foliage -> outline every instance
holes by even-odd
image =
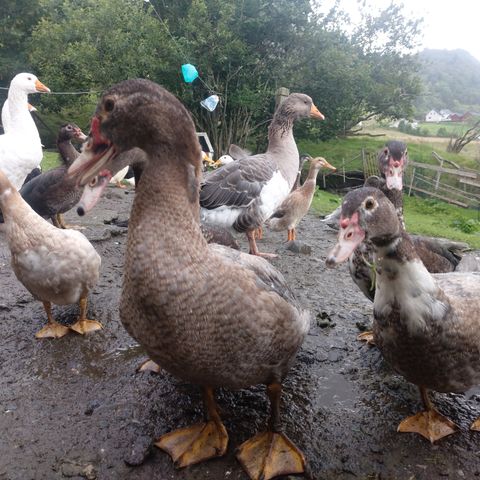
[[[416,104],[417,111],[424,113],[432,109],[449,109],[463,113],[467,111],[480,111],[480,62],[466,51],[462,50],[438,50],[426,49],[419,54],[422,65],[420,72],[422,79],[425,84],[425,94],[417,99]]]
[[[459,218],[461,219],[456,219],[452,222],[452,226],[457,229],[465,233],[469,234],[480,231],[480,223],[475,219],[471,218],[467,220],[463,218]]]
[[[320,15],[311,0],[248,0],[229,2],[225,0],[188,0],[143,2],[138,0],[37,0],[31,2],[31,17],[21,27],[22,41],[9,41],[18,59],[23,58],[53,91],[94,91],[93,95],[69,96],[42,96],[41,113],[54,112],[62,117],[84,111],[96,102],[99,93],[111,84],[127,78],[144,77],[161,83],[178,96],[192,112],[198,129],[208,131],[217,154],[225,152],[230,143],[257,146],[265,142],[267,124],[274,110],[273,94],[279,85],[310,94],[327,117],[326,122],[302,122],[296,132],[296,136],[320,139],[355,133],[357,123],[372,116],[401,118],[410,115],[413,98],[419,91],[416,60],[410,53],[415,46],[420,22],[404,15],[402,7],[392,4],[377,15],[365,13],[359,25],[355,27],[337,5],[326,15]],[[180,77],[180,65],[187,62],[196,64],[202,78],[187,86]],[[217,92],[222,100],[214,113],[208,113],[198,103],[212,92]],[[27,2],[10,2],[11,15],[22,16]],[[67,120],[78,121],[74,115]],[[11,38],[15,37],[12,27]]]

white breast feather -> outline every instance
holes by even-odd
[[[394,302],[400,307],[402,318],[411,334],[421,334],[426,328],[426,318],[439,319],[446,313],[447,305],[437,299],[438,287],[434,280],[419,259],[400,264],[395,261],[382,259],[381,264],[382,272],[377,277],[377,283],[374,304],[375,309],[381,316],[388,316],[391,312]]]
[[[282,175],[280,171],[276,171],[270,180],[265,185],[261,191],[260,196],[260,203],[261,201],[260,209],[263,217],[266,219],[270,217],[286,198],[290,192],[290,188],[287,181]]]

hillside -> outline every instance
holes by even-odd
[[[438,109],[448,109],[462,113],[469,111],[480,112],[480,61],[464,50],[446,50],[426,49],[419,54],[423,67],[421,74],[424,81],[425,93],[418,100],[416,106],[418,113],[424,113],[433,108]]]

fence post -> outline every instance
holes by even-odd
[[[437,174],[435,184],[435,191],[437,191],[439,187],[440,179],[442,172],[438,171],[437,170]],[[443,158],[438,162],[440,163],[440,167],[443,167],[444,160]]]
[[[416,170],[415,166],[412,171],[412,175],[411,177],[409,189],[408,195],[409,197],[411,196],[411,192],[414,180]]]
[[[289,96],[290,92],[288,88],[284,87],[280,87],[276,90],[275,95],[275,111],[281,103]]]
[[[342,168],[343,180],[344,185],[345,183],[345,160],[343,156],[342,161]]]

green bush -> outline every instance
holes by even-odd
[[[480,224],[477,220],[470,218],[471,219],[459,218],[457,219],[456,219],[452,222],[452,226],[458,230],[463,231],[461,232],[469,234],[473,233],[478,232],[480,228]]]

